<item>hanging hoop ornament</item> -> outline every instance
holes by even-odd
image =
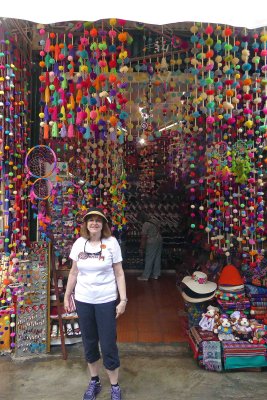
[[[51,175],[56,168],[57,160],[55,153],[49,146],[43,145],[37,145],[30,149],[26,156],[25,161],[25,167],[29,175],[36,178],[46,178]]]
[[[53,185],[51,181],[45,178],[39,178],[35,180],[31,187],[31,196],[32,196],[36,199],[43,200],[47,200],[50,196],[52,192],[53,186]]]

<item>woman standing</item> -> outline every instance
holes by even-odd
[[[121,250],[117,241],[111,234],[107,219],[102,210],[98,208],[91,208],[85,216],[81,231],[81,237],[74,242],[70,255],[73,261],[69,276],[65,294],[64,303],[66,312],[71,312],[71,294],[75,289],[75,301],[80,325],[86,361],[87,361],[91,378],[87,389],[82,400],[94,400],[101,390],[101,383],[99,377],[100,357],[99,344],[100,344],[104,367],[105,367],[111,384],[111,400],[121,400],[121,391],[118,381],[118,376],[120,363],[116,341],[116,320],[125,310],[127,302],[125,278],[122,266]],[[119,292],[120,302],[117,302],[117,292]]]

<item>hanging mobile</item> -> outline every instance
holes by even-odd
[[[35,199],[43,200],[47,200],[50,196],[53,188],[53,185],[50,180],[49,180],[45,178],[37,178],[33,184],[32,183],[30,194],[31,192],[31,196]]]
[[[38,178],[46,178],[52,174],[56,168],[57,160],[55,153],[49,146],[43,145],[37,145],[30,149],[26,156],[25,161],[25,167],[29,175]]]

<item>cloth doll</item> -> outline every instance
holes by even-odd
[[[222,315],[219,320],[218,323],[218,325],[215,325],[214,333],[218,334],[218,339],[221,341],[235,341],[235,338],[233,334],[233,330],[230,321],[226,315]]]
[[[208,305],[206,313],[202,313],[202,317],[199,323],[199,326],[205,331],[212,331],[214,330],[214,326],[216,322],[219,318],[219,310],[218,308],[211,305]]]
[[[238,322],[234,327],[233,329],[235,334],[235,339],[238,340],[242,340],[252,342],[252,338],[253,334],[251,326],[249,321],[245,315],[241,315],[241,316]]]

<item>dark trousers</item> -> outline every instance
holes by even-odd
[[[75,300],[76,308],[79,318],[79,322],[83,343],[85,356],[87,363],[94,363],[100,359],[99,342],[100,344],[104,367],[109,370],[114,370],[120,366],[120,362],[118,354],[118,348],[116,342],[117,337],[116,330],[116,301],[99,304],[91,304],[82,302]]]

